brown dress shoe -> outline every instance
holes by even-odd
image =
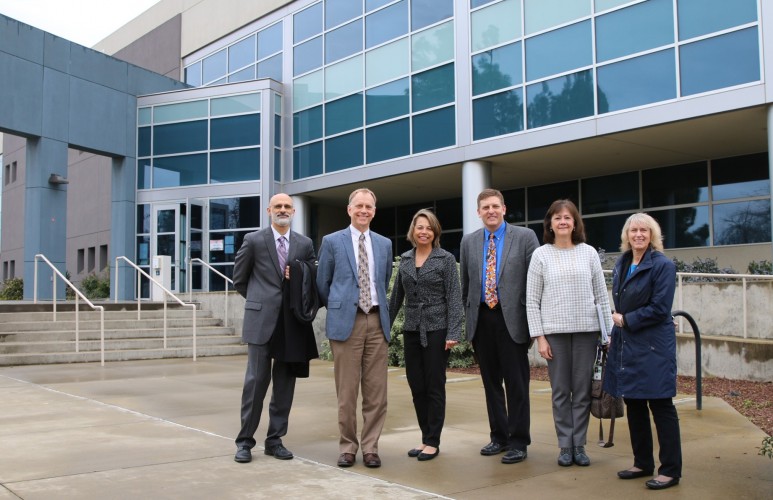
[[[371,468],[377,468],[381,466],[381,459],[377,453],[363,453],[363,460],[366,467]]]
[[[354,454],[350,453],[341,453],[338,459],[337,465],[340,467],[350,467],[354,465],[356,458]]]

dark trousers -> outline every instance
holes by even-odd
[[[405,331],[403,337],[406,375],[411,392],[419,426],[422,433],[422,444],[438,448],[445,417],[446,395],[445,387],[446,379],[446,366],[451,350],[445,350],[446,330],[427,332],[427,347],[421,346],[419,333]]]
[[[508,331],[500,307],[493,310],[483,305],[480,309],[473,345],[480,366],[480,370],[485,392],[490,428],[491,441],[519,450],[525,451],[530,442],[530,418],[529,387],[530,371],[527,353],[529,344],[518,344],[513,341]]]
[[[671,398],[645,400],[624,398],[634,458],[634,466],[644,470],[654,470],[655,466],[653,455],[653,440],[649,415],[651,411],[656,428],[659,446],[659,459],[661,464],[657,472],[665,476],[679,478],[682,471],[682,460],[679,423],[677,412]]]
[[[253,448],[256,443],[254,435],[258,427],[268,386],[273,380],[272,395],[269,407],[269,423],[265,446],[273,446],[282,443],[282,438],[287,432],[289,415],[293,399],[296,380],[288,364],[277,360],[272,360],[269,353],[269,344],[248,344],[248,361],[243,389],[241,409],[241,428],[235,440],[237,447]]]

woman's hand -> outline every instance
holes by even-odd
[[[538,352],[544,359],[548,360],[552,360],[552,351],[550,345],[543,335],[537,338],[538,344]]]
[[[622,314],[616,312],[612,314],[613,323],[617,326],[621,328],[624,326],[624,318]]]
[[[454,346],[458,344],[458,341],[452,340],[447,340],[445,344],[445,350],[449,350],[453,348]]]

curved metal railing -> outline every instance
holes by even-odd
[[[192,274],[192,263],[195,262],[201,264],[224,279],[225,283],[225,302],[224,325],[226,328],[228,325],[228,301],[229,283],[233,286],[233,281],[222,273],[209,264],[198,258],[190,258],[188,261],[188,267],[189,271],[188,276],[188,280],[189,302],[192,302],[192,296],[193,292],[192,287],[192,282],[193,278]]]
[[[695,343],[696,365],[696,373],[695,377],[696,381],[696,410],[702,410],[702,368],[701,345],[701,339],[699,330],[697,324],[691,315],[682,310],[672,310],[672,317],[680,316],[685,318],[690,324],[694,334]]]

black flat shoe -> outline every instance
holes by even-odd
[[[439,452],[439,448],[437,448],[435,452],[431,454],[426,453],[422,452],[417,456],[417,460],[420,461],[426,461],[431,460],[438,456]]]
[[[646,482],[645,484],[647,488],[655,490],[665,489],[679,484],[680,478],[676,477],[666,481],[659,481],[655,479],[652,479]]]
[[[632,479],[649,476],[652,476],[653,472],[652,470],[644,470],[636,471],[626,470],[622,470],[617,473],[618,477],[625,480]]]
[[[414,458],[418,457],[422,452],[424,450],[415,448],[410,450],[409,450],[407,454],[409,457]]]

